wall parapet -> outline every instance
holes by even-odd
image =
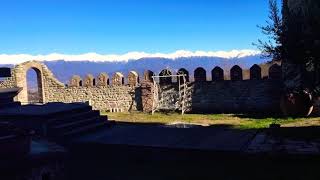
[[[115,112],[120,112],[134,110],[140,110],[139,106],[142,105],[143,110],[147,112],[152,109],[153,97],[153,76],[156,74],[151,71],[146,69],[142,82],[138,73],[134,71],[130,71],[126,77],[120,72],[113,73],[112,77],[103,72],[96,76],[89,74],[82,78],[77,75],[72,76],[68,86],[62,83],[56,79],[51,71],[43,64],[37,61],[29,61],[16,66],[12,70],[12,77],[0,83],[0,88],[6,82],[9,86],[22,87],[26,89],[17,96],[17,101],[27,102],[26,73],[31,68],[35,70],[37,74],[38,85],[41,95],[43,103],[52,102],[60,102],[69,103],[90,101],[94,109]],[[206,68],[200,67],[196,68],[193,72],[193,82],[190,74],[186,69],[182,68],[177,72],[166,69],[158,74],[163,75],[186,74],[186,79],[188,86],[188,92],[190,96],[186,104],[190,105],[190,110],[199,111],[205,111],[205,107],[200,104],[206,104],[215,107],[212,103],[216,103],[219,108],[230,108],[230,104],[244,102],[253,107],[255,102],[260,103],[260,108],[264,102],[266,109],[272,106],[264,101],[276,102],[277,97],[267,93],[272,92],[277,92],[281,86],[273,87],[271,82],[281,82],[281,67],[278,65],[274,65],[269,68],[268,78],[262,77],[261,67],[255,64],[249,71],[250,74],[249,79],[245,79],[240,74],[246,72],[239,66],[235,66],[229,71],[217,66],[212,69],[208,77]],[[177,80],[167,76],[162,79],[156,79],[167,86],[176,85]],[[231,80],[224,78],[228,72],[232,78]],[[219,99],[215,96],[221,96],[227,97],[231,98]],[[230,95],[222,94],[229,91]],[[253,86],[247,90],[247,86]],[[257,99],[253,102],[249,99]],[[235,89],[230,92],[229,89]]]

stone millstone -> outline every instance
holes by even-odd
[[[312,113],[313,109],[313,105],[312,98],[311,94],[309,94],[305,92],[301,93],[291,93],[284,95],[281,99],[281,101],[280,106],[282,111],[285,116],[291,116],[295,117],[300,116],[308,116]]]

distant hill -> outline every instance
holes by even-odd
[[[125,75],[127,75],[129,71],[133,70],[138,72],[141,76],[145,70],[150,70],[158,74],[163,69],[168,68],[177,71],[181,68],[186,68],[192,76],[194,70],[198,67],[202,67],[206,69],[208,75],[215,66],[219,66],[224,69],[228,71],[232,66],[237,65],[241,66],[244,69],[248,69],[254,64],[259,64],[263,63],[267,61],[266,59],[261,59],[260,56],[247,56],[249,57],[226,59],[222,58],[208,57],[196,57],[172,59],[158,58],[144,58],[137,60],[133,60],[126,62],[103,62],[81,61],[66,61],[62,60],[54,61],[46,61],[44,62],[60,81],[61,81],[67,84],[72,75],[77,75],[84,76],[89,73],[90,73],[96,76],[101,72],[107,72],[110,76],[117,71],[121,72]]]

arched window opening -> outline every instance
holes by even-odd
[[[41,73],[38,69],[34,68],[30,68],[26,73],[27,83],[27,96],[28,102],[23,102],[21,103],[35,104],[39,103],[43,103],[42,86],[42,79]]]

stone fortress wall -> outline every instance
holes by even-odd
[[[63,102],[67,103],[78,102],[89,102],[96,110],[105,110],[115,112],[119,112],[135,110],[149,112],[153,101],[152,91],[154,91],[151,75],[155,74],[151,71],[146,71],[141,79],[138,73],[131,71],[126,78],[120,72],[114,73],[110,78],[107,73],[101,73],[97,78],[89,74],[83,79],[76,75],[72,77],[68,85],[59,82],[45,65],[37,61],[30,61],[15,66],[12,70],[12,76],[0,82],[0,88],[20,87],[24,88],[15,99],[23,103],[28,103],[27,85],[26,74],[29,69],[34,69],[37,74],[38,86],[41,98],[41,102],[45,103],[52,102]],[[281,67],[275,63],[268,70],[268,75],[262,78],[261,67],[257,65],[252,66],[250,70],[249,79],[244,80],[243,71],[238,65],[230,69],[230,80],[225,80],[225,72],[219,67],[215,67],[211,72],[211,78],[207,77],[207,73],[205,69],[201,68],[197,68],[194,72],[193,78],[189,77],[189,72],[182,68],[177,72],[168,72],[172,74],[183,73],[187,75],[187,105],[189,110],[195,112],[218,112],[222,113],[249,112],[260,112],[279,111],[280,97],[282,88],[281,73]],[[167,78],[160,78],[160,84],[176,84],[177,79]],[[192,83],[189,79],[193,79]],[[127,80],[125,85],[125,78]]]

